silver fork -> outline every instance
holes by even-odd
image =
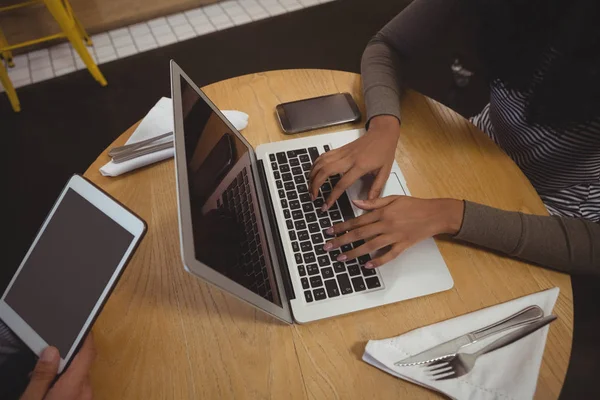
[[[435,381],[454,379],[467,374],[472,370],[478,357],[513,343],[545,326],[558,318],[554,315],[550,315],[536,322],[531,323],[520,328],[498,339],[472,354],[466,353],[458,353],[452,356],[442,359],[434,361],[426,365],[427,370]]]

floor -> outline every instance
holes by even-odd
[[[138,23],[110,31],[92,35],[93,46],[89,48],[91,55],[99,65],[136,54],[233,27],[329,2],[334,0],[228,0],[223,2],[200,7]],[[86,67],[68,42],[47,48],[36,50],[14,57],[15,67],[8,69],[12,83],[17,88],[74,72]],[[0,92],[4,91],[0,85]]]
[[[214,3],[221,0],[124,0],[69,0],[75,13],[89,32],[93,34],[119,28],[132,24]],[[54,33],[57,29],[57,25],[43,5],[37,5],[19,9],[2,15],[0,22],[9,39],[13,42],[19,42]],[[0,0],[0,5],[6,5],[18,3],[25,0]]]

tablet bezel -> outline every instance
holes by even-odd
[[[126,230],[133,235],[133,240],[121,259],[87,319],[65,357],[61,357],[59,368],[60,374],[67,365],[80,346],[119,278],[123,270],[146,231],[146,225],[144,221],[93,184],[79,175],[74,175],[65,186],[45,220],[23,260],[0,299],[0,318],[38,357],[43,350],[52,344],[47,343],[24,319],[5,302],[5,298],[53,216],[68,190],[71,189],[81,196]]]

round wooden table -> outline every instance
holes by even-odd
[[[571,351],[573,320],[573,300],[569,276],[530,265],[445,239],[436,240],[455,282],[452,290],[306,325],[285,325],[185,272],[180,257],[175,177],[173,159],[115,178],[102,177],[97,169],[109,160],[105,150],[84,175],[137,213],[148,223],[148,232],[94,326],[98,357],[92,372],[92,385],[97,399],[188,399],[255,398],[291,399],[358,398],[438,398],[438,394],[391,376],[360,361],[367,340],[392,337],[416,328],[556,286],[561,290],[554,312],[560,317],[550,328],[535,397],[542,399],[558,398],[565,376]],[[546,213],[539,197],[517,166],[481,132],[455,112],[417,93],[408,92],[403,101],[403,133],[395,156],[414,196],[463,198],[501,208],[539,214]],[[288,70],[266,72],[234,78],[204,87],[206,94],[222,109],[242,110],[250,115],[250,123],[243,133],[252,145],[291,138],[281,133],[273,110],[278,103],[338,92],[351,92],[365,114],[359,74],[322,70]],[[310,135],[365,126],[357,123],[302,134]],[[133,131],[133,126],[110,146],[122,145]]]

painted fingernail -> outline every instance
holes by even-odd
[[[326,233],[330,235],[334,234],[334,230],[333,227],[331,227],[327,229],[326,232]]]
[[[326,243],[323,247],[324,250],[329,250],[333,248],[333,245],[330,243]]]
[[[369,263],[368,261],[365,265],[365,268],[370,269],[374,268],[374,264],[373,263],[369,261]]]
[[[328,206],[327,204],[323,204],[322,208],[321,206],[321,211],[324,212],[328,210]]]
[[[347,260],[348,257],[345,255],[343,254],[337,257],[337,261],[343,261]]]

